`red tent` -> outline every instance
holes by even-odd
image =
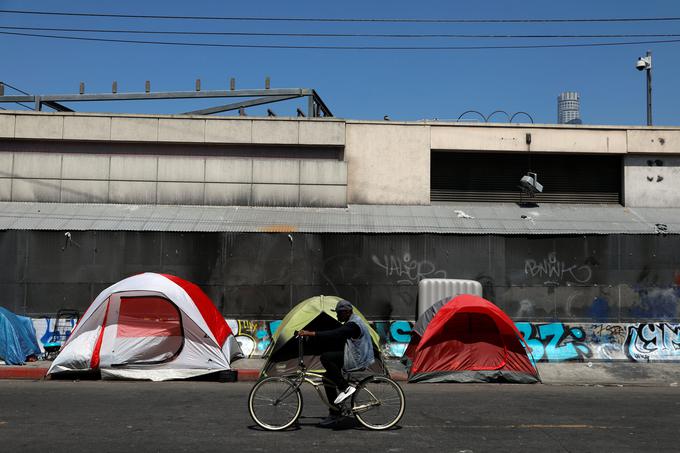
[[[409,373],[409,382],[508,382],[531,383],[540,381],[537,370],[528,356],[521,335],[510,318],[498,306],[480,297],[466,294],[457,296],[432,307],[434,315],[421,333],[416,329],[406,353],[412,361]],[[424,312],[426,323],[429,315]]]

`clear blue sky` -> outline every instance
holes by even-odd
[[[581,95],[581,114],[585,124],[645,125],[645,74],[634,69],[635,61],[648,50],[653,51],[654,123],[658,125],[680,125],[680,43],[601,47],[537,49],[401,51],[200,48],[76,41],[0,35],[0,79],[34,94],[77,93],[80,80],[86,83],[87,92],[109,92],[115,79],[120,91],[143,91],[145,79],[151,80],[153,90],[192,90],[196,78],[201,78],[203,89],[227,89],[230,77],[237,78],[237,88],[263,88],[266,75],[271,77],[273,88],[314,87],[338,118],[381,119],[386,114],[395,120],[454,119],[470,108],[487,115],[496,110],[528,112],[537,123],[556,123],[556,96],[563,91],[578,91]],[[158,15],[357,18],[510,19],[649,17],[680,16],[680,2],[651,0],[496,1],[471,2],[394,0],[390,2],[354,1],[174,1],[11,1],[0,1],[0,9]],[[428,24],[181,21],[15,15],[0,13],[0,26],[158,30],[322,33],[599,34],[680,33],[680,21],[670,22],[494,24]],[[131,39],[221,43],[387,46],[460,46],[602,42],[680,38],[488,39],[397,39],[341,38],[137,36]],[[216,101],[186,103],[167,103],[77,104],[75,109],[89,111],[172,113],[213,105]],[[294,116],[295,103],[272,107],[280,116]],[[107,38],[126,39],[125,35],[99,35]]]

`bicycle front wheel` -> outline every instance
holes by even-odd
[[[248,401],[250,414],[253,420],[261,427],[268,430],[283,430],[295,423],[301,413],[303,404],[301,394],[297,386],[288,379],[280,377],[268,377],[259,381],[251,390]]]
[[[373,430],[382,430],[387,429],[395,425],[402,418],[405,408],[405,400],[403,392],[399,385],[389,378],[382,376],[376,376],[366,379],[359,384],[353,396],[352,403],[352,410],[358,421],[364,426]]]

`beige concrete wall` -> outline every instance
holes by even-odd
[[[345,157],[348,169],[348,202],[360,204],[384,204],[425,205],[430,203],[430,127],[426,125],[399,125],[359,123],[347,124],[346,134]]]
[[[626,153],[626,130],[555,128],[546,127],[470,126],[433,126],[431,128],[431,148],[438,150],[450,150],[490,152],[525,152],[529,150],[539,152],[582,153]],[[531,134],[531,143],[527,145],[527,134]]]
[[[333,160],[213,157],[112,155],[8,152],[0,152],[0,201],[92,203],[284,206],[343,207],[347,205],[347,170],[345,162]]]
[[[84,200],[132,203],[170,202],[216,204],[254,204],[296,206],[343,206],[348,203],[421,205],[430,203],[430,150],[486,152],[516,152],[617,154],[625,157],[624,182],[625,204],[632,206],[678,206],[680,183],[675,182],[680,171],[680,127],[655,127],[477,124],[430,122],[409,123],[328,119],[215,117],[158,115],[126,115],[0,111],[0,140],[72,140],[93,142],[247,144],[253,146],[344,146],[344,162],[309,159],[268,159],[115,155],[83,155],[0,153],[0,199],[56,201]],[[663,168],[648,169],[647,161],[665,161]],[[527,145],[527,134],[531,134],[531,144]],[[654,184],[646,183],[653,176]]]
[[[277,118],[259,118],[152,115],[123,115],[76,113],[23,112],[0,111],[0,138],[95,141],[104,141],[188,143],[209,143],[343,146],[345,137],[345,122],[337,119]]]
[[[680,130],[673,130],[661,129],[655,130],[633,129],[627,131],[627,141],[628,145],[627,150],[628,153],[657,154],[680,154]]]
[[[628,156],[624,157],[624,205],[631,207],[680,207],[680,156],[658,155],[648,155]]]

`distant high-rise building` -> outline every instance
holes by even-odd
[[[582,124],[580,116],[580,98],[578,92],[563,92],[557,97],[558,103],[558,124]]]

